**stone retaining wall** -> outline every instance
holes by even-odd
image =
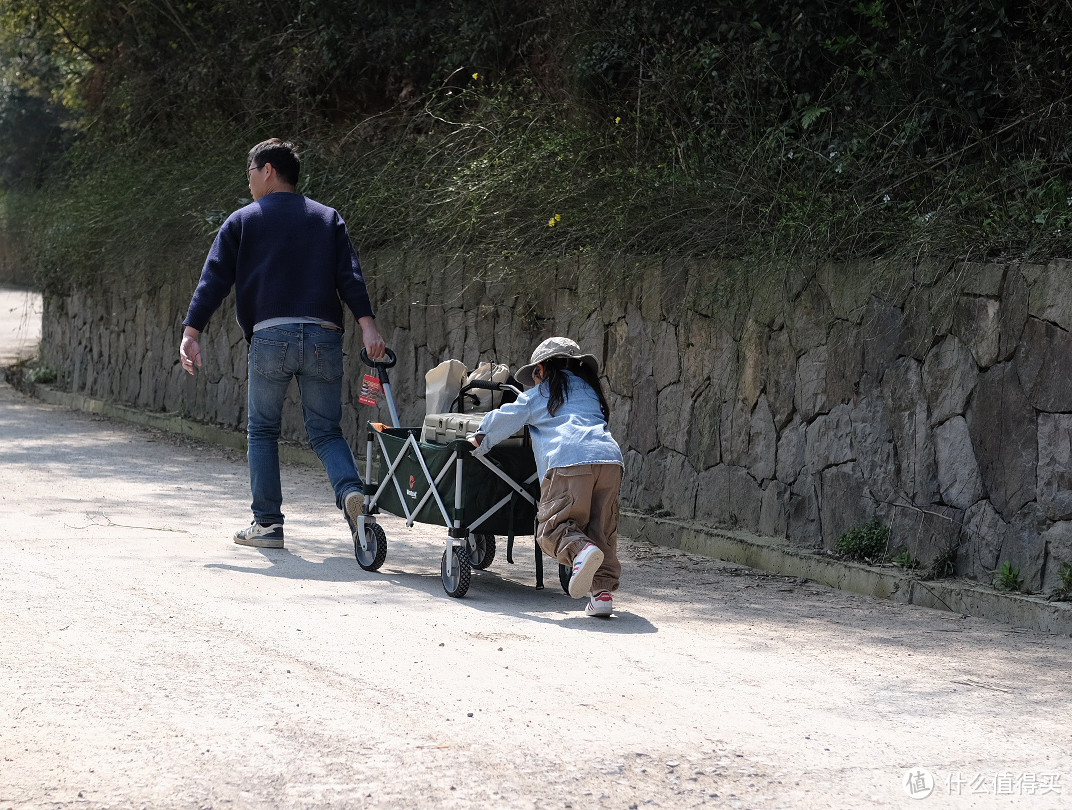
[[[661,262],[603,265],[592,258],[535,264],[525,268],[470,267],[421,257],[381,257],[365,260],[381,327],[400,360],[391,378],[403,423],[416,424],[423,413],[423,371],[453,356],[472,367],[487,358],[519,366],[540,338],[568,334],[603,360],[614,431],[628,457],[623,499],[632,508],[780,537],[799,547],[830,547],[844,531],[875,518],[893,527],[892,544],[926,564],[955,549],[956,572],[988,583],[1004,561],[1022,570],[1026,587],[1036,591],[1056,586],[1059,563],[1072,561],[1072,374],[1072,276],[1069,265],[927,264],[900,273],[868,266],[756,273]],[[206,369],[195,379],[183,374],[176,361],[181,322],[196,278],[188,273],[147,296],[116,290],[46,299],[42,355],[72,391],[153,410],[170,411],[233,428],[244,426],[246,350],[229,301],[205,333]],[[386,419],[386,412],[350,407],[345,428],[357,451],[364,449],[361,428],[368,417]],[[358,329],[346,333],[351,364],[345,396],[353,404],[360,384]],[[283,425],[286,437],[304,437],[294,390]]]

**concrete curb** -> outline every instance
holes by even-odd
[[[900,569],[874,567],[840,560],[785,545],[782,540],[711,527],[700,523],[621,510],[621,531],[624,535],[780,575],[802,577],[833,588],[912,605],[948,611],[1045,632],[1072,635],[1072,603],[1049,602],[1037,596],[1005,593],[971,582],[959,580],[924,581]],[[245,433],[188,420],[176,414],[153,413],[35,384],[29,393],[47,403],[190,437],[245,452]],[[319,458],[308,448],[280,443],[280,461],[286,463],[319,466]]]
[[[786,546],[782,540],[715,528],[693,522],[623,510],[621,516],[621,531],[624,535],[781,575],[801,577],[838,589],[912,605],[948,611],[1005,623],[1018,627],[1072,636],[1072,603],[1050,602],[1041,597],[1000,592],[977,583],[961,580],[923,580],[902,569],[869,566],[835,559],[803,549]]]

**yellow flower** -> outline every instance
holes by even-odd
[[[556,221],[554,217],[553,217],[549,219],[548,224],[549,227],[554,227],[556,223]]]
[[[615,124],[617,125],[620,123],[621,119],[621,117],[620,116],[615,118]]]
[[[471,77],[475,80],[479,79],[479,73],[473,73]]]
[[[556,213],[554,216],[554,220],[557,222],[561,221],[561,215]]]

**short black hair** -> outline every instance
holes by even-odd
[[[279,176],[285,183],[296,186],[300,175],[300,158],[294,144],[277,138],[272,138],[256,145],[250,150],[247,161],[247,168],[253,167],[261,168],[267,163],[271,163]]]

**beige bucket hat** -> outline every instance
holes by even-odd
[[[569,338],[561,337],[551,337],[539,344],[533,352],[530,359],[530,363],[521,367],[515,375],[516,380],[526,387],[534,386],[533,371],[537,365],[549,359],[557,357],[564,357],[578,360],[598,375],[599,369],[598,361],[593,355],[583,353],[577,343]]]

